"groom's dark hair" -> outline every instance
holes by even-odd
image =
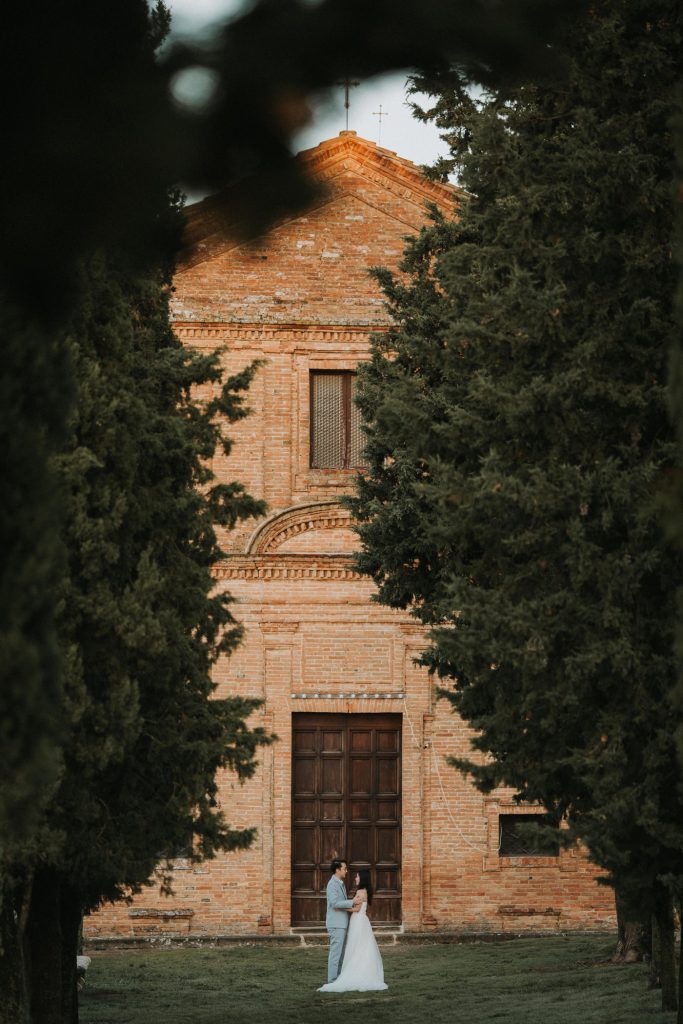
[[[337,870],[341,868],[342,865],[348,863],[342,858],[334,858],[331,863],[331,873],[335,874]]]

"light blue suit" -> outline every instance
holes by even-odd
[[[330,937],[330,947],[328,961],[328,983],[334,981],[339,973],[343,956],[344,944],[349,923],[350,915],[346,908],[353,908],[353,901],[348,898],[344,884],[336,875],[332,875],[327,885],[327,900],[326,927]]]

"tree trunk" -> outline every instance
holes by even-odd
[[[18,887],[7,884],[0,888],[0,1024],[29,1024],[29,1011],[21,926],[21,895]]]
[[[677,1024],[683,1024],[683,899],[679,903],[679,911],[681,926],[680,951],[679,962],[679,978],[678,1001],[678,1005]]]
[[[643,920],[642,916],[620,895],[619,891],[615,889],[615,899],[617,919],[618,936],[617,947],[613,958],[613,962],[633,963],[642,962],[644,954],[651,948],[651,928],[649,920]]]
[[[648,986],[650,989],[661,988],[661,947],[659,931],[654,914],[651,919],[651,956],[649,969]]]
[[[29,973],[31,1024],[63,1024],[62,947],[62,926],[60,908],[60,886],[58,874],[49,868],[39,868],[34,877],[33,895],[27,929],[27,943],[29,954]]]
[[[655,897],[655,904],[653,938],[655,928],[658,934],[660,957],[660,968],[659,973],[662,991],[662,1011],[666,1012],[676,1010],[678,1005],[677,992],[675,950],[675,932],[671,894],[659,887]]]
[[[64,884],[61,889],[61,901],[60,905],[62,938],[62,1024],[79,1024],[78,1003],[77,971],[76,969],[80,938],[82,918],[81,902],[79,892]]]

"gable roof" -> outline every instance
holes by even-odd
[[[324,186],[324,192],[304,211],[298,211],[277,221],[274,227],[278,227],[308,212],[322,208],[344,194],[344,177],[351,171],[375,185],[375,206],[378,192],[387,196],[384,212],[417,230],[424,221],[425,204],[434,203],[445,211],[452,211],[467,194],[463,189],[426,178],[419,167],[412,162],[357,135],[355,131],[345,130],[335,137],[299,153],[295,159],[303,165],[304,173]],[[238,231],[239,223],[226,215],[227,197],[236,186],[232,186],[187,207],[183,250],[180,255],[178,271],[186,270],[231,249],[245,244],[244,232]],[[397,217],[394,203],[392,207],[391,199],[400,200],[401,216]],[[414,216],[409,215],[413,206]]]

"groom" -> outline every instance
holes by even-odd
[[[360,900],[352,900],[347,897],[344,881],[347,874],[347,863],[342,859],[334,858],[331,864],[332,875],[327,885],[327,902],[326,927],[330,937],[330,947],[328,961],[328,984],[336,979],[340,971],[346,935],[350,918],[350,912],[357,912],[360,907]]]

